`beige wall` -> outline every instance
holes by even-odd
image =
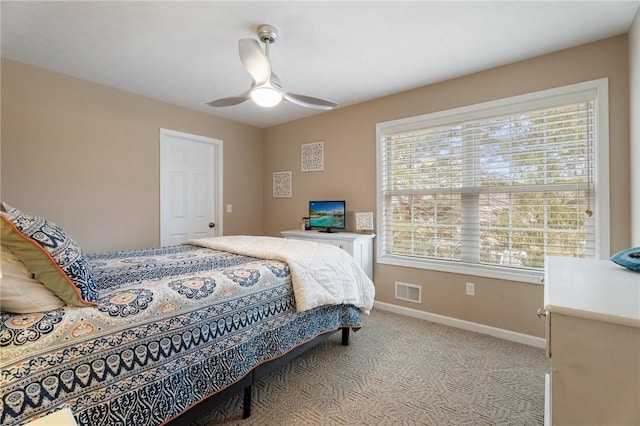
[[[636,247],[640,246],[640,9],[636,15],[630,31],[628,35],[629,41],[630,108],[630,116],[631,182],[631,246]]]
[[[165,128],[224,140],[224,204],[233,203],[233,213],[223,213],[224,234],[262,234],[263,167],[262,130],[237,123],[9,60],[2,58],[2,122],[1,195],[3,200],[27,212],[49,218],[66,230],[88,252],[159,246],[159,128]]]
[[[353,211],[376,211],[376,155],[375,124],[379,122],[428,113],[608,76],[610,100],[611,252],[628,247],[630,240],[629,119],[627,43],[626,35],[613,38],[406,92],[354,106],[342,108],[316,116],[265,129],[264,204],[264,221],[266,234],[278,235],[281,230],[297,228],[306,211],[308,199],[346,199],[350,215],[348,219],[353,227]],[[544,336],[544,323],[536,318],[536,310],[543,305],[543,287],[538,285],[376,264],[375,268],[376,300],[540,337]],[[325,142],[325,171],[300,173],[301,144],[320,140]],[[420,305],[394,300],[393,288],[395,280],[423,285],[423,301]],[[293,174],[293,198],[271,198],[272,171],[292,170]],[[476,283],[476,297],[465,296],[465,284],[468,280]]]
[[[347,199],[351,227],[354,211],[375,211],[376,199],[375,123],[432,112],[608,76],[610,87],[611,253],[630,246],[629,93],[629,51],[638,51],[637,35],[632,49],[624,35],[403,93],[262,130],[19,63],[2,59],[1,198],[31,213],[48,217],[64,227],[88,252],[154,246],[159,244],[159,128],[166,128],[224,140],[224,203],[234,204],[233,213],[224,215],[224,234],[278,234],[281,230],[297,228],[310,199]],[[542,304],[543,286],[401,267],[375,265],[376,300],[541,337],[545,328],[534,314]],[[316,141],[325,142],[325,171],[300,173],[301,144]],[[393,285],[396,280],[423,285],[423,301],[420,306],[393,299]],[[293,171],[293,198],[272,198],[272,171]],[[476,283],[476,297],[464,295],[467,280]],[[633,142],[638,146],[637,132]]]

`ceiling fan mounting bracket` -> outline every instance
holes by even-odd
[[[276,40],[278,33],[277,29],[273,25],[264,24],[257,27],[257,34],[259,38],[263,43],[268,44],[272,43]]]

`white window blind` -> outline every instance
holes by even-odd
[[[598,135],[597,128],[596,91],[588,91],[582,96],[555,96],[541,101],[506,103],[499,108],[475,108],[472,114],[440,114],[433,120],[426,116],[404,122],[379,125],[378,134],[379,257],[431,262],[445,262],[450,265],[465,264],[495,269],[538,272],[543,270],[545,256],[596,257],[598,231],[595,219],[598,208],[597,163]]]

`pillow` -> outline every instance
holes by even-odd
[[[11,206],[2,201],[0,201],[0,212],[7,213],[18,212],[19,210],[14,208]]]
[[[49,311],[63,307],[65,303],[41,283],[33,278],[31,274],[23,263],[12,253],[7,249],[0,245],[1,270],[0,275],[0,309],[2,312],[15,313],[32,313]]]
[[[77,244],[60,228],[53,223],[39,217],[31,216],[19,211],[0,214],[0,219],[2,243],[19,259],[23,262],[36,279],[42,283],[67,304],[75,306],[97,305],[99,295],[93,274],[84,254]]]
[[[623,250],[613,255],[610,260],[617,264],[627,268],[634,271],[640,272],[640,247],[636,247]]]

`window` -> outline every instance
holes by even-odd
[[[593,258],[609,255],[608,194],[608,131],[607,80],[603,79],[451,110],[378,124],[378,262],[383,263],[539,283],[544,269],[544,260],[547,255]]]

